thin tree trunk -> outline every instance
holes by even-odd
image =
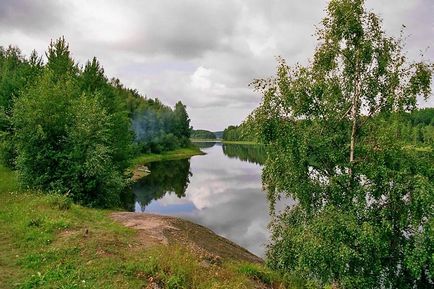
[[[351,140],[350,145],[350,163],[351,165],[354,161],[354,157],[355,141],[356,132],[357,124],[357,114],[356,116],[357,110],[357,94],[353,99],[353,106],[351,114],[352,122]]]
[[[357,73],[355,79],[354,91],[354,95],[352,101],[351,117],[352,123],[352,127],[350,145],[350,159],[349,157],[350,164],[349,173],[352,178],[352,176],[353,170],[354,156],[356,137],[357,124],[358,116],[358,106],[360,90],[360,76],[358,67],[358,63],[357,66],[357,70],[356,68]]]

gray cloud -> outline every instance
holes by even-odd
[[[128,86],[138,89],[142,94],[160,98],[171,106],[180,98],[187,106],[194,126],[216,130],[221,129],[230,124],[238,124],[258,104],[260,97],[247,86],[255,78],[272,76],[275,72],[276,56],[283,56],[289,64],[305,63],[312,54],[315,46],[315,27],[324,15],[327,1],[309,0],[302,1],[260,0],[207,1],[195,0],[172,1],[168,0],[136,1],[94,0],[57,1],[1,0],[0,5],[0,45],[5,46],[11,44],[18,45],[27,55],[34,47],[40,54],[44,52],[50,40],[64,35],[69,42],[74,57],[81,63],[94,56],[99,57],[109,77],[118,77]],[[420,48],[424,51],[426,58],[434,59],[434,47],[425,51],[434,38],[434,3],[430,0],[396,0],[392,6],[390,0],[367,0],[367,6],[383,16],[385,30],[393,35],[398,35],[402,23],[407,26],[409,58],[418,58]],[[428,102],[420,102],[424,106],[433,106],[433,98]]]
[[[10,0],[2,0],[0,4],[0,30],[6,29],[13,30],[22,30],[31,33],[39,32],[50,27],[54,24],[58,25],[65,16],[63,12],[67,10],[65,5],[57,1],[51,1],[35,0],[37,1],[27,0],[18,1]]]

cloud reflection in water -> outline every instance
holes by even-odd
[[[261,167],[254,157],[251,163],[240,159],[249,159],[244,155],[234,159],[233,152],[230,158],[224,154],[221,144],[217,144],[212,147],[203,149],[207,154],[203,156],[195,156],[191,160],[171,161],[154,163],[150,165],[151,175],[145,178],[133,188],[136,199],[135,210],[181,217],[202,225],[246,248],[253,253],[260,256],[264,255],[265,247],[269,234],[267,228],[269,222],[268,205],[265,194],[261,188]],[[253,148],[249,148],[250,154]]]

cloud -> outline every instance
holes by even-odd
[[[66,14],[62,13],[67,11],[67,4],[63,4],[57,1],[31,0],[22,0],[18,1],[14,0],[2,0],[0,4],[0,30],[8,29],[11,30],[23,30],[31,33],[40,32],[50,27],[54,24],[58,24],[63,22],[62,20]]]
[[[44,52],[50,40],[64,35],[69,42],[74,57],[82,64],[91,57],[97,56],[103,65],[109,77],[119,77],[126,85],[137,89],[144,95],[161,98],[163,102],[173,106],[180,99],[187,105],[194,127],[220,130],[230,124],[238,124],[258,105],[260,97],[247,86],[254,79],[275,75],[276,56],[283,56],[290,65],[307,62],[315,47],[315,27],[324,15],[327,1],[309,0],[302,1],[260,0],[207,1],[195,0],[172,1],[166,0],[135,1],[94,0],[56,1],[4,0],[0,2],[0,45],[5,46],[12,44],[17,45],[28,55],[34,47],[40,54]],[[434,2],[430,0],[397,0],[391,5],[389,0],[366,0],[367,7],[383,17],[385,30],[392,35],[398,35],[403,23],[407,26],[406,32],[409,36],[407,48],[411,59],[417,59],[422,49],[427,59],[434,59],[434,47],[425,51],[434,38]],[[421,102],[424,106],[434,105],[432,97],[429,103]]]

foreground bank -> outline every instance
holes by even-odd
[[[205,228],[180,219],[87,208],[74,204],[67,198],[63,196],[21,191],[17,185],[15,173],[0,167],[0,262],[0,288],[274,288],[279,288],[282,279],[266,269],[260,259],[233,243],[214,234]]]

